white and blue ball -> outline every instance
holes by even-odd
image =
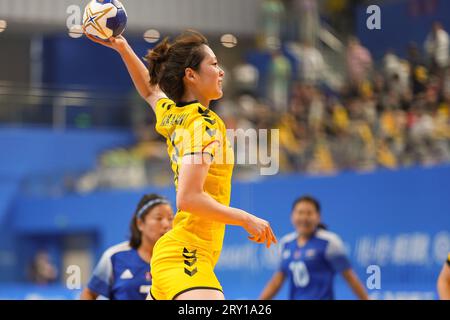
[[[83,25],[87,33],[104,40],[121,35],[125,29],[127,22],[127,16],[126,11],[122,3],[117,0],[92,0],[85,8],[83,19]]]

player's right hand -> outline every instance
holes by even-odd
[[[261,219],[253,215],[249,214],[248,220],[243,227],[250,235],[248,239],[257,243],[266,243],[266,247],[269,248],[272,243],[277,243],[277,240],[272,230],[268,221]]]
[[[94,42],[102,45],[115,50],[120,53],[121,52],[125,50],[127,45],[128,44],[126,39],[121,35],[120,35],[116,37],[111,37],[107,40],[103,40],[96,37],[87,33],[83,26],[83,31],[87,38]]]

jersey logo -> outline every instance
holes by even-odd
[[[142,294],[148,294],[150,291],[151,286],[149,285],[141,285],[139,288],[139,292]]]
[[[197,261],[197,257],[196,256],[197,250],[190,251],[184,247],[183,252],[183,257],[185,258],[184,263],[186,266],[184,269],[184,271],[187,275],[191,277],[195,275],[198,271],[197,267],[193,267]]]
[[[128,269],[127,269],[121,274],[120,279],[132,279],[134,277],[130,270]]]
[[[308,249],[305,254],[305,255],[307,258],[311,258],[315,256],[315,252],[316,253],[314,249]]]

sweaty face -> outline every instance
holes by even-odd
[[[220,67],[217,58],[212,50],[209,46],[203,45],[204,54],[204,58],[201,63],[199,69],[196,73],[194,84],[197,92],[202,93],[200,94],[208,100],[215,100],[219,99],[223,96],[222,85],[224,75],[224,71]]]
[[[292,223],[296,229],[297,232],[307,237],[312,235],[317,228],[320,222],[320,215],[317,211],[315,207],[312,203],[306,201],[302,201],[296,205],[293,210],[291,218]]]
[[[138,229],[142,232],[142,236],[147,238],[150,243],[154,243],[163,235],[172,228],[172,224],[174,215],[171,206],[167,204],[160,204],[150,210],[144,217],[144,219],[138,219]]]

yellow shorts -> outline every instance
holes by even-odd
[[[212,252],[202,248],[184,244],[172,238],[166,234],[158,240],[154,247],[151,263],[152,286],[150,291],[151,297],[155,300],[172,300],[184,292],[196,289],[211,289],[223,292],[222,288],[217,278],[214,273],[214,267],[220,255],[220,251]]]

